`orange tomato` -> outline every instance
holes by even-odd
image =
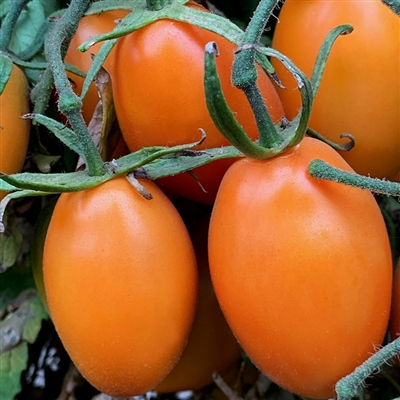
[[[73,65],[82,71],[87,73],[92,63],[91,54],[97,54],[102,44],[102,42],[93,46],[87,51],[83,53],[76,48],[86,40],[93,36],[109,32],[115,28],[117,21],[125,17],[129,12],[125,10],[114,10],[92,15],[84,16],[80,21],[76,32],[70,43],[68,50],[65,57],[65,61]],[[96,106],[100,99],[95,85],[93,82],[84,100],[82,107],[82,113],[86,122],[89,123],[91,119]],[[67,71],[67,74],[73,85],[74,89],[79,96],[82,90],[84,79]],[[112,59],[113,49],[102,66],[108,71],[112,64]]]
[[[197,149],[225,146],[229,144],[215,126],[208,112],[205,100],[203,79],[204,75],[204,50],[206,43],[213,41],[217,43],[221,54],[216,61],[225,97],[240,123],[253,139],[257,138],[258,134],[254,117],[245,95],[231,84],[230,76],[236,45],[216,34],[183,22],[168,20],[160,20],[120,39],[115,48],[114,66],[111,70],[113,90],[116,112],[123,136],[130,150],[135,151],[143,147],[157,145],[171,146],[195,142],[201,138],[200,127],[206,132],[207,138]],[[158,182],[179,194],[200,202],[213,203],[221,178],[233,160],[221,160],[194,170],[206,193],[192,177],[186,174],[160,179]],[[266,74],[259,68],[258,84],[274,121],[278,121],[283,115],[282,105],[274,87]],[[187,6],[203,11],[207,10],[193,2],[189,2]]]
[[[187,340],[194,316],[197,293],[197,272],[195,256],[191,241],[183,222],[174,206],[154,183],[147,181],[140,182],[153,196],[152,200],[145,200],[131,185],[125,177],[119,177],[94,188],[79,192],[62,194],[57,202],[47,233],[43,257],[45,289],[51,316],[57,331],[69,355],[84,377],[99,390],[112,396],[127,397],[142,394],[158,385],[172,369],[177,362]]]
[[[355,138],[355,147],[349,151],[340,153],[356,172],[374,177],[392,179],[400,169],[400,121],[399,117],[400,103],[400,18],[379,0],[360,1],[286,0],[282,7],[273,37],[272,47],[278,50],[290,58],[310,77],[318,51],[325,37],[331,29],[341,24],[350,24],[355,28],[351,34],[337,39],[329,56],[319,89],[314,102],[309,126],[334,142],[340,142],[340,133],[351,133]],[[296,83],[282,65],[272,60],[278,75],[288,90],[278,90],[287,115],[291,119],[301,106]]]
[[[0,96],[0,133],[1,137],[0,144],[0,170],[2,173],[9,174],[20,172],[24,163],[27,151],[29,140],[30,124],[29,120],[22,119],[21,116],[29,112],[29,92],[28,83],[24,73],[18,66],[13,65],[11,74],[8,82],[3,92]],[[0,190],[0,201],[7,193]]]
[[[399,260],[396,271],[394,280],[393,293],[392,302],[391,317],[390,326],[391,336],[393,340],[400,336],[400,260]]]
[[[187,344],[177,365],[166,378],[155,390],[160,393],[170,393],[185,390],[198,390],[213,382],[213,373],[217,371],[220,375],[226,373],[241,359],[241,349],[237,341],[234,337],[221,311],[214,292],[209,272],[207,246],[207,240],[209,216],[205,216],[192,226],[192,241],[195,249],[199,273],[199,289],[196,313],[191,332]],[[237,374],[237,368],[235,368],[232,372]]]
[[[242,159],[233,164],[223,178],[212,213],[209,235],[209,260],[212,279],[219,303],[232,330],[244,350],[261,371],[281,386],[298,395],[311,398],[329,398],[335,395],[334,387],[337,381],[352,371],[373,353],[386,334],[390,310],[392,279],[392,258],[387,231],[379,208],[371,193],[364,190],[313,178],[307,172],[308,163],[317,157],[343,170],[352,171],[346,162],[332,148],[317,140],[305,138],[300,144],[287,153],[265,161]]]

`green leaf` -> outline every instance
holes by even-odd
[[[31,0],[22,12],[18,20],[15,28],[13,37],[10,44],[10,50],[17,54],[27,50],[32,44],[38,32],[41,28],[46,19],[50,14],[58,9],[58,0]]]
[[[39,296],[37,296],[29,301],[29,310],[28,312],[31,317],[27,320],[23,330],[23,339],[29,343],[34,343],[38,335],[41,328],[42,320],[47,318],[48,315]]]
[[[6,54],[2,53],[0,53],[0,95],[2,94],[7,84],[12,71],[12,62],[10,58]]]
[[[28,360],[28,343],[32,343],[36,340],[41,328],[42,320],[47,318],[47,314],[36,291],[29,291],[22,293],[13,303],[14,312],[8,314],[4,320],[0,322],[0,336],[2,340],[0,344],[0,400],[13,400],[16,394],[21,391],[21,373],[27,368]]]
[[[4,18],[5,16],[8,12],[10,8],[12,3],[15,0],[0,0],[1,1],[0,8],[0,19]]]
[[[0,190],[9,192],[10,191],[16,190],[16,187],[12,186],[14,185],[9,184],[4,181],[0,180]]]
[[[16,394],[20,392],[22,388],[20,380],[21,373],[25,370],[28,360],[28,346],[25,341],[15,348],[7,352],[0,355],[0,399],[5,400],[13,400]]]
[[[23,238],[22,234],[19,230],[15,223],[12,222],[7,225],[7,231],[0,235],[0,272],[4,272],[8,268],[14,265],[17,259],[22,246]]]

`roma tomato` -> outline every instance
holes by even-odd
[[[394,280],[393,293],[392,304],[391,317],[390,328],[392,340],[400,336],[400,260],[399,260],[396,271]]]
[[[218,45],[221,54],[216,61],[224,93],[228,103],[242,126],[253,139],[257,138],[257,129],[251,109],[244,94],[230,83],[231,68],[236,46],[219,35],[183,22],[168,20],[160,20],[122,38],[115,47],[114,66],[111,70],[113,90],[116,112],[123,136],[130,150],[135,151],[145,146],[162,145],[168,146],[196,142],[201,138],[200,127],[205,130],[207,138],[197,149],[225,146],[229,144],[214,125],[206,107],[203,79],[204,75],[204,49],[207,42],[215,41]],[[187,174],[181,174],[175,177],[162,178],[159,182],[177,193],[198,201],[209,203],[213,202],[222,176],[232,161],[224,160],[194,170],[206,192],[206,194],[194,179]],[[274,121],[278,121],[283,115],[282,106],[274,87],[265,73],[259,68],[258,84]],[[188,6],[203,11],[207,10],[193,2],[189,2]]]
[[[44,285],[43,266],[43,252],[45,240],[48,228],[55,205],[57,201],[57,198],[53,198],[42,208],[35,225],[31,245],[31,259],[33,274],[36,286],[37,289],[43,304],[46,310],[49,311]]]
[[[195,249],[199,273],[199,289],[196,313],[191,332],[187,344],[177,365],[166,378],[155,390],[160,393],[170,393],[185,390],[198,390],[213,382],[212,373],[217,372],[225,377],[225,373],[237,373],[237,368],[232,367],[241,359],[241,348],[232,333],[221,311],[213,289],[209,272],[207,246],[209,215],[199,219],[190,229],[193,244]]]
[[[29,140],[30,124],[29,120],[21,119],[21,116],[29,112],[29,94],[28,83],[24,73],[18,66],[13,65],[11,74],[8,82],[3,92],[0,96],[0,133],[1,137],[0,144],[0,172],[7,174],[19,173],[23,166],[27,151]],[[0,190],[0,201],[7,193]]]
[[[400,168],[400,76],[399,72],[400,52],[400,18],[389,10],[380,0],[358,1],[286,0],[281,10],[274,34],[272,46],[289,57],[310,77],[318,50],[329,31],[340,24],[351,24],[355,30],[349,35],[337,39],[328,60],[314,103],[309,126],[334,142],[340,142],[340,134],[349,133],[355,136],[355,147],[349,151],[340,153],[356,172],[374,177],[392,179]],[[288,117],[293,117],[300,106],[300,99],[296,89],[297,85],[286,70],[273,60],[278,75],[288,90],[278,90]]]
[[[154,183],[147,181],[140,182],[153,196],[152,200],[145,200],[130,184],[125,177],[119,177],[94,188],[79,192],[62,194],[56,204],[46,237],[43,260],[45,288],[51,316],[61,340],[74,363],[86,379],[99,390],[115,397],[127,397],[141,394],[156,387],[174,367],[186,343],[194,316],[197,292],[197,272],[195,256],[191,241],[183,222],[173,205]]]
[[[334,398],[334,385],[338,380],[352,371],[371,354],[384,338],[387,328],[390,310],[392,275],[392,265],[390,245],[384,222],[376,202],[369,192],[332,182],[318,180],[308,175],[307,166],[317,156],[334,166],[348,171],[352,170],[341,156],[322,142],[306,137],[300,144],[287,153],[266,161],[242,159],[233,164],[223,178],[212,213],[209,235],[209,256],[211,276],[220,305],[237,339],[251,359],[264,373],[281,386],[298,395],[313,398]]]
[[[79,23],[77,30],[71,41],[65,57],[65,61],[75,66],[82,71],[87,73],[92,63],[91,54],[97,54],[102,44],[102,42],[93,46],[87,51],[83,53],[76,48],[86,40],[93,36],[109,32],[115,28],[117,21],[125,17],[129,12],[125,10],[114,10],[92,15],[84,16]],[[95,85],[93,82],[83,102],[82,109],[82,113],[86,122],[89,123],[91,119],[96,106],[100,99]],[[73,85],[75,91],[79,96],[82,90],[84,79],[74,74],[66,72]],[[113,49],[103,65],[107,72],[110,68],[112,63]]]

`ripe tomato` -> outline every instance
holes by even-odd
[[[236,365],[241,357],[241,349],[237,341],[234,337],[221,311],[213,289],[209,272],[207,246],[209,215],[199,220],[192,228],[192,240],[196,254],[199,273],[199,289],[196,313],[191,332],[187,344],[177,365],[166,378],[155,390],[160,393],[170,393],[185,390],[198,390],[214,381],[212,377],[214,371],[224,375],[235,363]],[[238,373],[236,368],[229,373]]]
[[[10,174],[20,172],[23,166],[29,142],[30,122],[21,118],[21,116],[29,112],[29,97],[28,83],[24,73],[18,66],[14,65],[8,82],[3,92],[0,96],[0,133],[1,137],[0,144],[0,172]],[[0,201],[7,193],[0,190]]]
[[[399,260],[396,271],[394,281],[393,292],[392,303],[391,318],[390,327],[392,339],[394,339],[400,336],[400,260]]]
[[[114,66],[111,70],[113,90],[116,112],[123,136],[130,150],[135,151],[145,146],[162,145],[168,146],[196,142],[201,138],[200,127],[206,131],[207,138],[198,149],[224,146],[229,144],[214,125],[206,107],[203,79],[204,75],[204,50],[206,43],[213,41],[217,43],[221,54],[216,61],[226,99],[239,121],[251,138],[257,138],[257,130],[253,114],[245,96],[240,90],[232,86],[230,76],[236,46],[221,36],[186,23],[169,20],[160,20],[122,38],[115,47]],[[207,194],[189,174],[181,174],[175,177],[164,178],[158,181],[177,193],[198,201],[209,203],[213,202],[222,177],[232,160],[222,160],[194,170]],[[282,105],[271,82],[265,73],[259,68],[258,84],[274,121],[278,121],[283,115]],[[189,2],[187,6],[203,11],[207,10],[193,2]]]
[[[102,42],[93,46],[87,51],[83,53],[77,50],[77,47],[90,37],[112,31],[115,27],[118,20],[124,18],[129,12],[125,10],[114,10],[92,15],[84,16],[81,20],[74,36],[71,41],[65,57],[65,61],[75,66],[87,74],[92,62],[91,54],[97,54],[102,44]],[[84,100],[82,107],[82,113],[86,122],[89,123],[91,119],[96,106],[100,99],[95,85],[93,82]],[[80,95],[82,90],[84,79],[74,74],[67,72],[67,74],[72,83],[77,94]],[[113,49],[102,66],[107,70],[111,67],[112,60]]]
[[[350,35],[338,38],[329,57],[321,83],[314,102],[309,126],[334,142],[340,142],[340,134],[349,133],[355,136],[355,147],[350,151],[340,153],[357,173],[391,180],[400,168],[400,76],[399,72],[400,38],[400,19],[379,0],[360,1],[286,0],[281,10],[274,34],[272,46],[289,57],[310,77],[318,50],[329,31],[340,24],[350,24],[354,26],[354,30]],[[273,60],[276,71],[288,90],[278,90],[288,117],[294,117],[300,105],[300,101],[295,82],[284,68]]]
[[[53,198],[42,208],[35,225],[30,250],[31,248],[31,259],[33,274],[37,290],[44,306],[47,311],[49,311],[44,285],[43,268],[43,250],[47,231],[51,218],[57,199],[58,198]]]
[[[147,181],[140,182],[153,196],[152,200],[145,200],[124,177],[119,177],[94,188],[79,192],[62,194],[57,203],[47,232],[43,259],[45,288],[51,316],[60,337],[71,358],[85,378],[99,390],[116,397],[127,397],[141,394],[154,388],[172,369],[178,360],[188,337],[193,320],[197,293],[197,270],[194,252],[189,236],[181,218],[171,202],[154,183]]]
[[[238,341],[252,360],[264,373],[281,386],[301,396],[312,398],[334,397],[334,385],[341,378],[349,373],[369,356],[385,337],[389,317],[392,276],[391,251],[385,225],[379,209],[373,197],[369,192],[332,182],[314,179],[307,173],[307,166],[316,156],[339,168],[351,171],[347,163],[332,148],[317,140],[305,138],[300,144],[287,153],[266,161],[243,159],[234,163],[223,178],[212,213],[209,235],[209,256],[211,276],[221,308]]]

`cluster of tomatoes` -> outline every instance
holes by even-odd
[[[125,177],[118,177],[89,190],[61,194],[52,213],[43,249],[43,270],[47,301],[51,317],[63,344],[79,370],[96,388],[111,395],[122,397],[138,395],[150,390],[165,392],[199,388],[212,382],[213,372],[224,373],[239,362],[242,348],[261,371],[290,392],[310,398],[328,398],[335,395],[335,384],[362,363],[384,342],[391,313],[391,333],[393,340],[400,331],[400,272],[393,281],[392,253],[384,220],[371,192],[311,177],[306,167],[317,158],[345,171],[391,179],[400,171],[399,76],[398,66],[400,19],[377,0],[367,2],[340,2],[285,0],[271,45],[288,56],[309,76],[319,48],[326,34],[338,24],[351,23],[355,32],[336,41],[313,106],[310,126],[334,142],[344,132],[354,135],[356,148],[341,155],[323,142],[307,137],[290,151],[268,160],[220,160],[195,169],[192,174],[180,174],[152,182],[140,178],[139,182],[153,198],[147,201]],[[254,116],[243,92],[231,85],[230,74],[236,46],[221,36],[183,22],[160,20],[120,39],[104,64],[111,77],[116,114],[124,142],[131,153],[146,146],[171,146],[199,141],[201,127],[208,136],[196,150],[229,145],[209,117],[204,94],[204,46],[214,40],[220,49],[217,65],[225,97],[240,124],[254,141],[258,136]],[[286,90],[278,90],[260,67],[257,83],[274,122],[295,116],[300,105],[296,87],[284,67],[273,64]],[[114,11],[83,17],[64,60],[86,72],[92,58],[75,50],[88,37],[111,31],[127,11]],[[172,200],[180,196],[208,205],[211,214],[202,212],[185,225]],[[94,84],[83,102],[83,116],[88,123],[99,100]],[[81,91],[83,80],[70,74],[76,91]],[[8,170],[1,164],[1,171],[11,174],[21,168],[21,162]],[[208,12],[191,0],[186,6]],[[7,90],[17,83],[10,79]],[[28,110],[15,110],[20,116]]]

